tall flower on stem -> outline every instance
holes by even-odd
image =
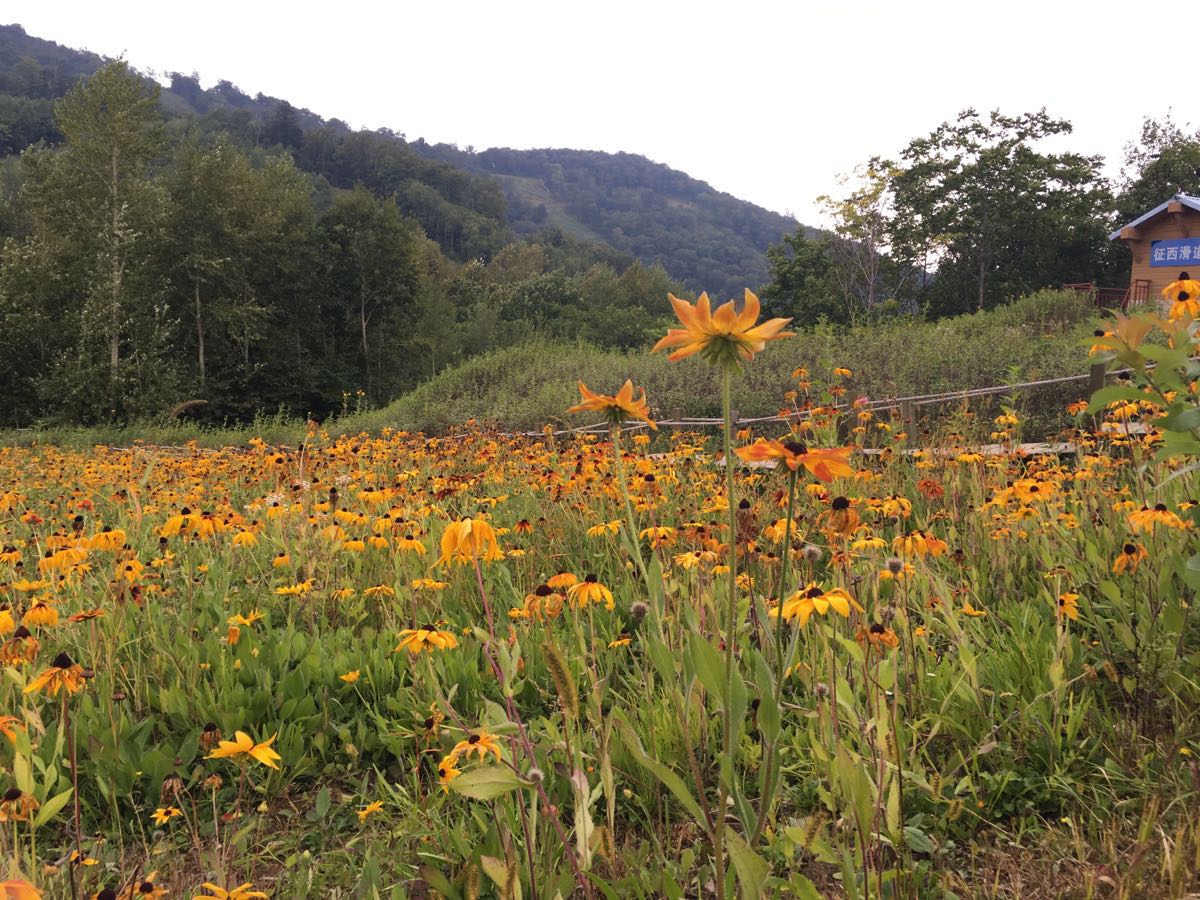
[[[578,382],[582,402],[569,408],[568,412],[594,411],[603,413],[608,421],[612,441],[615,471],[625,507],[629,542],[633,549],[642,576],[649,583],[649,574],[637,540],[637,530],[627,486],[621,442],[621,424],[630,418],[642,421],[657,431],[657,425],[649,417],[649,409],[644,387],[638,398],[634,399],[634,386],[628,378],[616,395],[611,396],[593,393],[582,381]]]
[[[699,354],[710,364],[720,368],[722,379],[723,434],[728,522],[728,602],[724,632],[726,696],[731,696],[737,635],[737,507],[735,492],[731,387],[733,373],[765,348],[766,342],[792,336],[782,330],[791,319],[775,318],[759,324],[760,304],[757,296],[747,289],[741,311],[737,311],[733,299],[713,310],[706,292],[694,305],[669,294],[669,299],[682,328],[672,328],[654,347],[654,351],[674,348],[668,359],[675,361]],[[725,866],[725,814],[715,816],[713,840],[718,897],[724,898]],[[734,742],[730,711],[727,703],[722,709],[723,739],[722,755],[731,773]],[[724,777],[718,781],[718,810],[725,810],[731,786]]]
[[[644,422],[653,429],[657,429],[657,425],[649,417],[649,410],[644,387],[639,397],[635,399],[633,382],[627,379],[616,395],[610,396],[592,392],[582,380],[578,382],[581,398],[580,403],[568,409],[568,412],[594,411],[603,413],[612,427],[618,427],[625,419],[635,419]]]

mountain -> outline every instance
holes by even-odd
[[[499,147],[475,153],[444,144],[432,145],[420,140],[411,145],[421,154],[498,180],[505,192],[510,227],[518,234],[533,234],[550,224],[579,239],[602,242],[645,262],[657,261],[695,290],[707,290],[725,298],[766,283],[768,271],[765,249],[798,228],[795,220],[734,197],[684,173],[636,154],[564,149],[517,150]]]
[[[246,94],[226,80],[204,90],[195,74],[167,73],[159,105],[176,127],[227,132],[246,147],[286,147],[300,167],[340,189],[362,184],[378,196],[395,196],[403,212],[414,217],[451,258],[490,258],[508,241],[556,230],[576,241],[598,245],[598,259],[613,251],[649,264],[658,263],[689,288],[732,297],[744,287],[757,288],[768,281],[767,247],[796,230],[795,220],[738,199],[688,175],[635,154],[562,149],[469,151],[420,139],[411,142],[392,130],[355,131],[338,119],[326,119],[277,97]],[[17,154],[32,143],[60,141],[53,119],[53,101],[105,62],[104,58],[26,34],[20,25],[0,26],[0,156]]]

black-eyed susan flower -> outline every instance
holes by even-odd
[[[0,822],[21,822],[28,821],[32,813],[37,810],[40,805],[36,798],[32,795],[24,792],[18,788],[12,786],[0,798]]]
[[[356,811],[356,814],[360,823],[364,823],[370,816],[382,810],[383,806],[383,802],[378,800],[370,803]]]
[[[394,652],[406,651],[414,656],[424,651],[432,654],[435,650],[444,650],[453,649],[458,646],[458,639],[452,632],[440,630],[436,625],[424,625],[418,628],[405,629],[399,632],[400,641]]]
[[[598,581],[595,575],[589,574],[580,582],[569,587],[567,591],[567,598],[578,608],[582,609],[593,603],[603,603],[610,612],[615,608],[614,599],[610,590]]]
[[[451,751],[451,755],[456,759],[460,757],[469,757],[473,754],[478,756],[481,761],[485,759],[489,753],[494,755],[498,763],[502,760],[501,750],[496,740],[496,736],[488,732],[486,728],[481,728],[475,733],[469,735],[463,740],[458,742]]]
[[[594,411],[603,414],[610,425],[616,427],[629,418],[647,423],[653,429],[657,429],[657,425],[649,418],[649,410],[644,387],[638,399],[634,397],[634,387],[631,380],[627,380],[614,396],[593,393],[582,381],[577,382],[582,402],[569,408],[568,412]]]
[[[1148,552],[1143,545],[1132,543],[1125,543],[1120,551],[1115,557],[1112,568],[1113,574],[1119,575],[1125,572],[1136,573],[1142,561],[1148,557]]]
[[[157,826],[163,826],[169,823],[175,818],[183,815],[182,810],[175,807],[159,807],[151,814],[151,818]]]
[[[248,757],[270,768],[278,770],[281,756],[270,747],[278,735],[274,735],[262,743],[256,743],[245,732],[236,731],[234,741],[220,741],[217,748],[204,758],[209,759],[217,759],[230,758],[240,761],[240,757]]]
[[[1140,510],[1130,513],[1128,517],[1130,528],[1134,533],[1143,532],[1151,532],[1156,525],[1183,530],[1187,530],[1189,525],[1163,503],[1159,503],[1152,507],[1143,506]]]
[[[673,362],[699,353],[712,365],[737,365],[752,358],[764,349],[767,342],[791,336],[781,330],[792,320],[788,318],[775,318],[758,325],[760,305],[757,295],[746,289],[742,311],[737,313],[733,299],[724,303],[713,313],[708,295],[704,292],[694,305],[669,293],[668,298],[682,327],[669,329],[667,335],[656,343],[652,352],[677,347],[668,357]]]
[[[446,526],[441,539],[441,554],[434,565],[447,567],[452,561],[462,564],[468,564],[475,560],[495,561],[503,558],[503,553],[499,548],[495,531],[489,523],[481,518],[467,518]]]
[[[819,480],[825,482],[853,475],[855,470],[848,462],[852,447],[830,448],[810,448],[795,440],[784,441],[760,439],[748,446],[736,448],[735,453],[745,462],[780,461],[793,472],[803,468]]]
[[[240,885],[227,889],[210,882],[204,882],[201,888],[208,893],[196,895],[192,900],[261,900],[265,900],[269,895],[264,892],[253,890],[253,882],[246,882]]]
[[[893,630],[875,621],[866,627],[860,627],[856,633],[856,639],[863,645],[881,652],[885,649],[894,649],[899,646],[899,639]]]
[[[338,676],[341,681],[352,684],[358,680],[360,676],[360,670],[352,670],[350,671]]]
[[[61,652],[55,658],[51,666],[36,677],[24,689],[25,694],[44,691],[52,697],[57,696],[60,691],[65,691],[69,696],[85,688],[86,679],[82,667],[74,663],[66,652]]]
[[[1173,303],[1169,312],[1169,317],[1173,320],[1184,318],[1200,319],[1200,281],[1193,280],[1187,271],[1181,271],[1177,279],[1161,289],[1163,298]]]
[[[863,609],[853,597],[842,588],[834,588],[827,591],[815,583],[810,583],[786,598],[780,606],[770,610],[770,615],[777,617],[781,616],[785,621],[790,622],[795,619],[801,627],[805,626],[814,612],[824,617],[831,609],[843,617],[849,617],[851,609],[861,613]]]

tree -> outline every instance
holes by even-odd
[[[890,241],[902,260],[925,270],[936,263],[937,277],[929,287],[927,300],[936,313],[951,313],[994,305],[1009,297],[1057,282],[1090,280],[1104,235],[1110,193],[1100,174],[1101,158],[1073,153],[1044,153],[1034,146],[1041,139],[1071,132],[1070,122],[1051,118],[1044,110],[1010,117],[994,111],[985,117],[970,109],[905,147],[893,181],[895,213]]]
[[[280,145],[289,149],[301,148],[304,141],[304,133],[300,125],[298,116],[294,108],[286,101],[280,101],[268,117],[263,128],[262,139],[266,145]]]
[[[72,88],[55,106],[56,122],[66,141],[59,151],[32,150],[24,155],[25,179],[19,198],[28,230],[25,238],[8,250],[1,275],[6,320],[31,338],[28,345],[40,364],[39,393],[61,408],[71,407],[82,421],[122,415],[154,406],[170,394],[174,373],[167,351],[169,323],[153,246],[165,206],[162,192],[147,173],[162,144],[162,122],[156,107],[158,90],[119,60]]]
[[[785,236],[781,242],[770,247],[767,252],[771,282],[760,291],[766,315],[789,317],[799,326],[814,324],[822,318],[838,323],[849,322],[849,307],[840,298],[833,274],[834,264],[823,241],[807,238],[802,225],[794,234]]]
[[[1179,193],[1200,195],[1200,130],[1190,134],[1169,116],[1162,120],[1144,119],[1139,142],[1125,146],[1120,188],[1115,205],[1120,224],[1129,221]]]
[[[336,195],[332,207],[318,224],[323,237],[329,299],[339,301],[355,322],[363,375],[369,392],[371,387],[372,363],[380,360],[372,358],[371,323],[385,321],[395,324],[396,314],[410,313],[418,290],[418,230],[404,218],[394,200],[377,200],[363,187]]]

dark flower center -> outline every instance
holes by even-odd
[[[802,455],[807,453],[808,451],[806,446],[799,442],[792,440],[783,444],[784,449],[793,455]]]
[[[60,652],[54,659],[52,663],[53,667],[60,669],[68,669],[73,665],[72,660],[66,652]]]
[[[831,503],[831,508],[835,511],[840,511],[848,509],[850,505],[849,499],[843,496],[840,496],[833,499]]]
[[[1123,548],[1123,552],[1127,555],[1135,555],[1137,550],[1136,545],[1126,543]]]

